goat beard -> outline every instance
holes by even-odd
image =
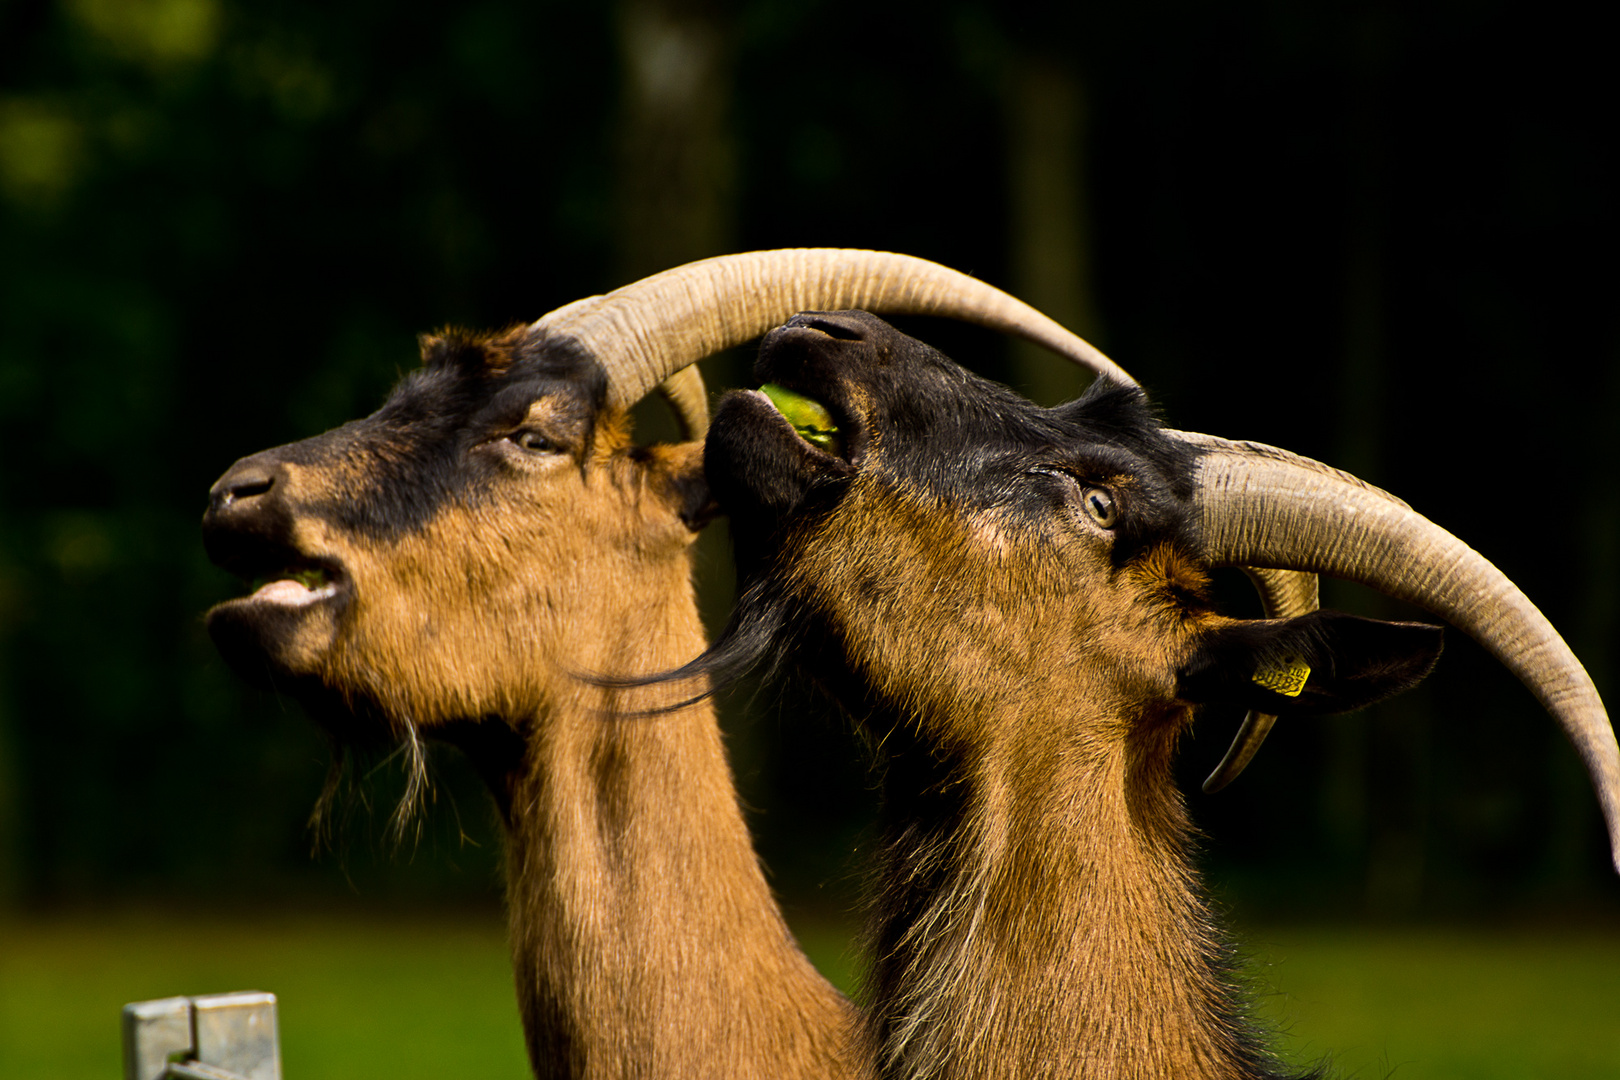
[[[333,821],[346,821],[356,805],[369,811],[372,801],[368,781],[385,766],[398,760],[403,777],[403,787],[388,820],[386,836],[396,848],[419,841],[425,808],[435,795],[427,743],[418,724],[408,719],[391,721],[369,703],[321,695],[317,698],[299,697],[300,702],[324,735],[331,755],[326,776],[307,823],[311,831],[314,853],[332,849],[339,830]]]

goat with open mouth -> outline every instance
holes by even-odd
[[[679,675],[733,675],[763,658],[783,657],[825,688],[882,747],[885,804],[866,1031],[881,1074],[893,1077],[1271,1077],[1280,1070],[1250,1026],[1189,858],[1190,824],[1170,769],[1178,738],[1206,702],[1232,702],[1269,715],[1352,709],[1415,685],[1439,657],[1441,628],[1316,612],[1287,619],[1233,620],[1213,609],[1206,572],[1223,564],[1273,568],[1353,579],[1430,610],[1477,638],[1535,692],[1587,761],[1613,840],[1620,840],[1620,753],[1601,700],[1568,646],[1514,585],[1479,555],[1393,497],[1346,474],[1275,448],[1168,430],[1136,388],[1101,379],[1077,402],[1046,410],[968,372],[868,313],[802,313],[763,340],[755,372],[768,388],[725,397],[706,441],[709,483],[733,522],[741,599],[723,636]]]
[[[712,706],[702,701],[650,719],[646,714],[704,686],[607,688],[579,674],[663,671],[698,653],[704,644],[692,589],[690,543],[712,510],[700,462],[708,402],[691,362],[757,336],[804,306],[851,304],[964,319],[1023,335],[1095,370],[1127,377],[1096,350],[1012,297],[933,263],[885,253],[815,249],[730,256],[689,265],[559,309],[535,323],[492,334],[445,333],[423,339],[423,366],[401,382],[378,412],[325,434],[242,458],[213,487],[202,528],[209,556],[253,584],[251,593],[213,608],[207,625],[222,654],[246,677],[294,694],[341,743],[401,740],[419,764],[421,737],[443,738],[465,750],[490,787],[506,825],[510,942],[528,1050],[538,1076],[844,1078],[870,1071],[854,1040],[855,1010],[813,969],[789,934],[748,841]],[[693,442],[637,447],[630,437],[628,408],[662,382]]]

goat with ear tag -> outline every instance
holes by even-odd
[[[782,653],[867,727],[883,758],[885,842],[879,859],[867,1034],[882,1075],[893,1077],[1243,1078],[1280,1075],[1251,1026],[1190,860],[1191,826],[1170,770],[1177,743],[1203,702],[1230,701],[1263,713],[1321,713],[1358,707],[1416,684],[1441,653],[1440,628],[1319,613],[1247,622],[1221,616],[1211,604],[1206,573],[1222,564],[1348,577],[1425,607],[1479,639],[1536,691],[1586,758],[1614,837],[1620,837],[1620,756],[1603,707],[1585,674],[1547,622],[1493,566],[1385,492],[1288,452],[1164,429],[1136,387],[1100,380],[1077,402],[1046,410],[978,377],[868,313],[803,312],[763,340],[756,377],[820,406],[840,437],[836,446],[805,439],[775,405],[782,393],[735,392],[722,401],[706,445],[711,488],[732,517],[741,596],[729,627],[708,653],[676,674],[730,675]]]

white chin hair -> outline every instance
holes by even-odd
[[[317,590],[310,590],[297,581],[282,579],[266,584],[253,593],[251,598],[255,601],[288,606],[298,606],[313,603],[332,595],[335,591],[334,586],[328,584]]]

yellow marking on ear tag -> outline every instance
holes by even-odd
[[[1256,671],[1252,677],[1253,682],[1265,688],[1287,697],[1298,697],[1305,687],[1311,668],[1302,660],[1296,658],[1284,662],[1283,666],[1271,667]]]

